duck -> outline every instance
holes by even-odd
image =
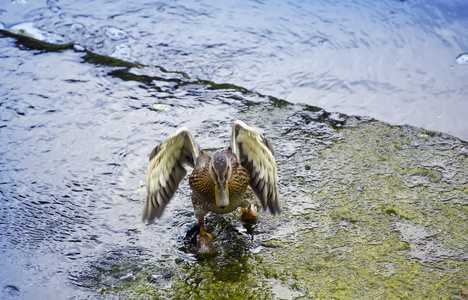
[[[254,129],[242,121],[238,120],[233,123],[230,146],[210,156],[206,151],[202,150],[190,132],[186,127],[180,128],[152,150],[149,157],[150,162],[146,175],[146,197],[143,208],[142,218],[144,222],[151,222],[160,218],[187,173],[186,166],[194,168],[189,177],[189,183],[191,190],[191,200],[199,227],[199,233],[196,239],[198,249],[210,242],[214,239],[205,229],[204,221],[207,213],[225,214],[238,210],[242,219],[256,222],[258,214],[252,204],[252,200],[256,196],[260,201],[263,211],[268,210],[273,215],[281,213],[278,188],[278,173],[272,144],[264,137]]]

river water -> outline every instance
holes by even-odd
[[[0,298],[13,299],[120,298],[159,297],[200,299],[215,295],[261,299],[331,296],[349,298],[337,284],[362,265],[373,273],[362,281],[343,282],[359,299],[372,291],[372,298],[404,294],[405,290],[425,289],[421,293],[456,297],[466,285],[467,236],[467,157],[468,123],[464,121],[468,108],[466,80],[468,73],[463,54],[468,51],[468,6],[464,1],[407,1],[290,2],[180,2],[84,1],[78,2],[14,0],[0,6],[1,37],[0,42]],[[148,155],[152,148],[181,126],[187,126],[205,150],[219,149],[228,144],[231,122],[240,118],[268,135],[276,149],[284,214],[275,218],[264,213],[252,236],[232,217],[207,219],[208,229],[216,235],[219,244],[215,253],[200,257],[189,242],[195,224],[188,185],[183,183],[160,221],[150,224],[140,222]],[[405,123],[451,134],[457,137],[408,126],[392,126]],[[49,44],[42,44],[7,32],[26,34]],[[384,291],[373,287],[383,280],[389,282]],[[375,265],[367,265],[369,254],[375,258]],[[443,285],[445,290],[429,289]]]
[[[131,1],[42,1],[12,0],[1,8],[0,22],[7,28],[26,21],[51,34],[49,39],[80,44],[92,51],[138,63],[161,66],[169,70],[186,72],[191,78],[234,84],[267,95],[287,100],[293,103],[304,103],[352,115],[370,116],[394,124],[408,124],[452,134],[463,139],[468,140],[468,126],[464,116],[468,110],[466,79],[468,75],[467,59],[456,59],[468,51],[468,4],[464,0],[436,1],[404,0],[378,1],[313,1],[243,1],[239,2],[213,1]]]

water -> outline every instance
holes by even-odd
[[[422,261],[422,273],[446,282],[447,289],[438,293],[455,296],[466,273],[466,235],[466,219],[466,143],[446,135],[374,122],[381,132],[365,125],[367,118],[351,118],[340,113],[369,115],[394,123],[405,122],[452,133],[465,139],[466,87],[462,84],[468,69],[456,60],[466,47],[466,5],[460,2],[426,3],[393,0],[384,4],[348,3],[340,7],[332,2],[305,4],[245,2],[239,4],[194,2],[183,3],[75,2],[41,2],[13,1],[0,8],[0,20],[5,28],[25,29],[26,33],[54,44],[74,43],[68,50],[52,51],[46,46],[33,46],[11,37],[0,37],[0,215],[0,299],[32,299],[106,297],[150,295],[158,290],[170,295],[174,286],[196,298],[211,290],[227,297],[247,292],[267,298],[307,295],[312,292],[309,279],[292,272],[310,264],[313,276],[326,269],[330,257],[338,257],[333,270],[360,261],[355,246],[382,240],[392,249],[395,243],[401,247],[387,256],[392,258],[375,268],[387,274],[412,258]],[[208,228],[220,241],[216,253],[200,257],[187,241],[196,223],[192,213],[187,182],[183,183],[161,220],[149,225],[140,222],[148,155],[151,149],[180,126],[187,126],[204,149],[215,150],[227,145],[233,120],[242,119],[266,133],[276,147],[284,212],[279,218],[263,214],[253,237],[231,216],[207,219]],[[338,112],[329,114],[318,108],[290,104],[261,94],[297,102],[304,102]],[[308,264],[295,265],[287,255],[302,249],[311,255],[296,254]],[[147,66],[139,66],[95,56],[84,49]],[[382,233],[369,225],[376,217],[386,230]],[[376,149],[377,153],[363,158],[360,151]],[[436,268],[424,266],[427,261],[440,263]],[[332,272],[322,280],[337,281]],[[451,272],[437,272],[441,264]],[[341,151],[353,146],[357,152]],[[410,262],[416,269],[420,262]],[[281,262],[283,270],[273,264]],[[423,210],[416,199],[425,204]]]
[[[458,56],[468,51],[468,4],[463,0],[439,1],[393,1],[349,1],[345,3],[334,1],[294,2],[275,1],[271,2],[247,1],[232,3],[228,1],[144,2],[113,1],[63,2],[54,1],[40,2],[13,1],[4,5],[0,20],[6,28],[22,22],[33,22],[35,26],[64,40],[80,44],[93,51],[135,62],[161,66],[169,70],[186,72],[190,77],[238,85],[257,92],[287,100],[293,103],[305,103],[348,114],[369,116],[394,124],[408,124],[452,134],[466,140],[468,129],[464,116],[468,110],[466,80],[468,72],[467,66],[456,62]]]

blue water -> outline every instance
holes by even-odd
[[[81,44],[90,50],[135,62],[161,66],[169,70],[186,72],[190,77],[235,84],[263,94],[277,97],[295,103],[305,103],[348,114],[369,116],[394,124],[408,124],[452,134],[468,141],[468,122],[464,121],[468,108],[468,65],[458,64],[455,58],[468,51],[468,2],[462,0],[440,1],[401,0],[379,1],[170,1],[39,1],[16,0],[3,5],[0,20],[5,28],[24,22],[31,22],[40,29],[59,36],[51,37],[61,42],[73,42]]]

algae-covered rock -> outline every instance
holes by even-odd
[[[468,172],[467,143],[452,137],[407,126],[392,126],[377,121],[355,122],[349,126],[345,126],[336,132],[337,138],[333,144],[319,150],[318,155],[311,156],[297,155],[290,163],[296,166],[315,166],[309,170],[304,169],[302,176],[306,179],[300,186],[299,194],[311,202],[321,204],[298,214],[283,225],[296,229],[294,243],[289,243],[284,247],[266,250],[263,268],[279,268],[286,283],[301,290],[307,298],[375,299],[380,298],[453,298],[467,285],[468,265],[467,221],[468,209],[467,184]],[[286,204],[292,209],[297,204],[292,197]],[[304,144],[298,153],[306,152],[308,147]]]
[[[193,261],[182,260],[174,268],[163,296],[174,299],[276,299],[280,298],[299,299],[405,299],[426,298],[451,299],[458,296],[467,285],[468,265],[467,183],[468,173],[468,143],[447,135],[407,126],[392,126],[378,121],[345,116],[338,124],[322,114],[311,117],[311,107],[291,106],[276,109],[272,103],[251,107],[245,119],[254,126],[261,126],[276,147],[284,212],[278,217],[271,217],[264,213],[251,238],[235,227],[238,222],[231,217],[222,218],[225,223],[208,218],[208,225],[218,238],[218,249],[208,256],[195,256]],[[161,291],[157,284],[145,283],[145,289]]]

